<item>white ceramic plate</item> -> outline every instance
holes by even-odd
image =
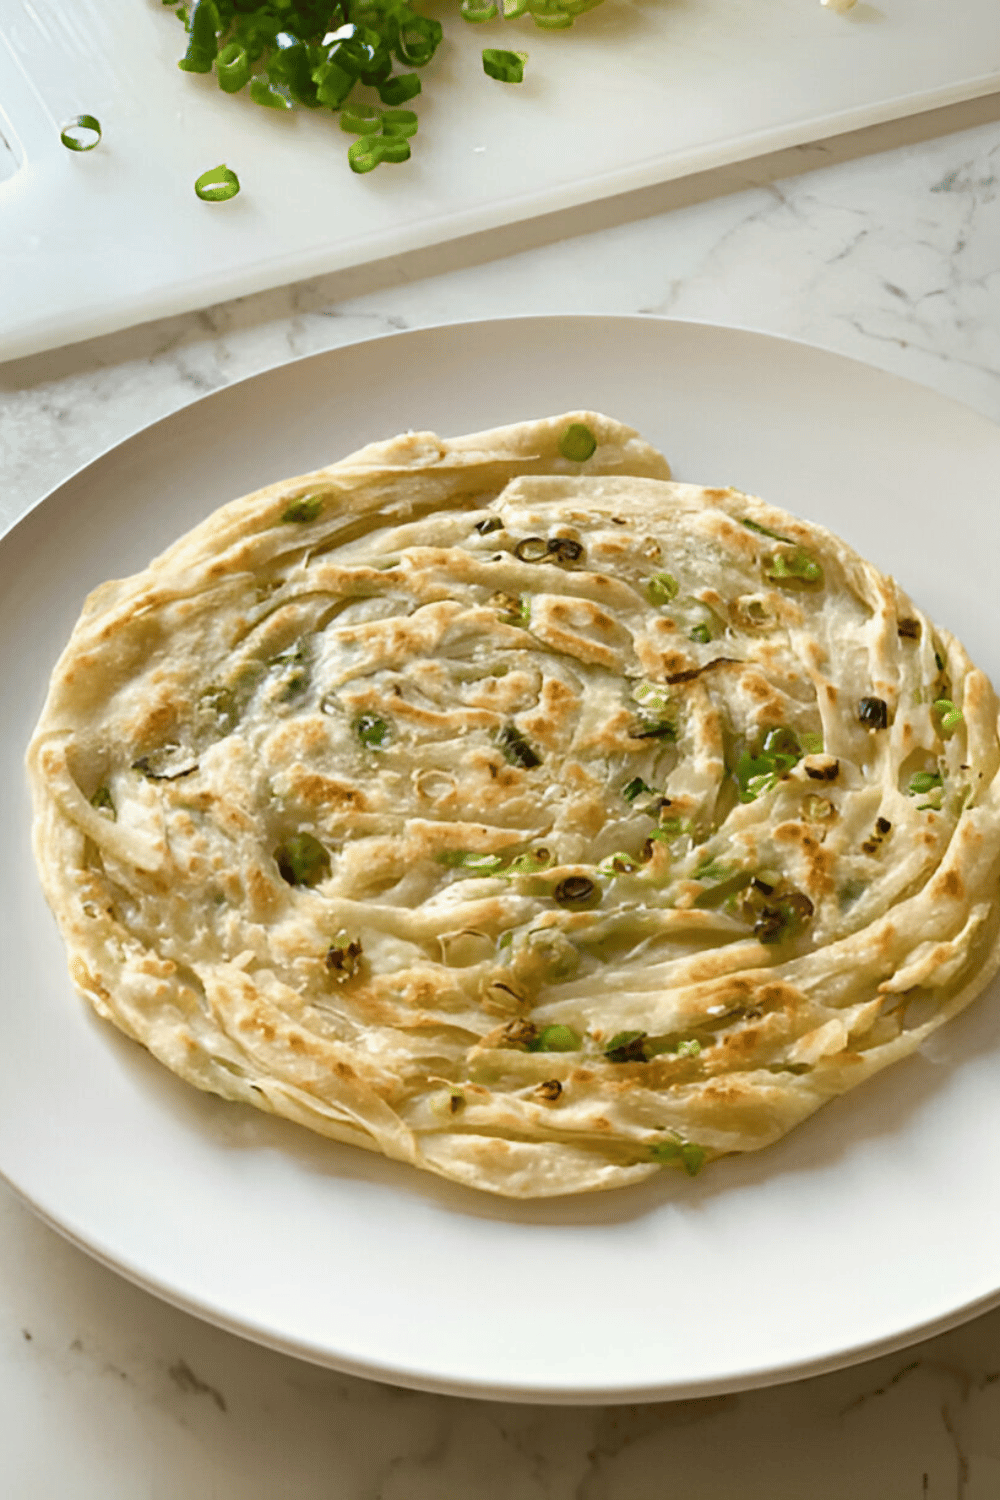
[[[21,758],[53,664],[89,587],[133,569],[224,500],[411,426],[448,434],[587,405],[634,424],[670,455],[679,478],[740,485],[834,528],[904,584],[1000,682],[995,577],[1000,428],[931,392],[822,351],[745,332],[649,319],[567,317],[454,325],[378,339],[284,366],[217,393],[140,432],[68,480],[0,543],[0,791],[4,837],[0,913],[4,973],[0,1018],[0,1171],[44,1217],[100,1259],[169,1301],[259,1341],[358,1374],[441,1391],[539,1401],[640,1400],[721,1392],[818,1372],[905,1344],[1000,1302],[1000,1176],[995,1145],[1000,1104],[1000,992],[987,994],[934,1047],[831,1105],[761,1157],[719,1162],[694,1182],[667,1171],[635,1191],[519,1206],[464,1190],[191,1090],[87,1012],[68,985],[61,945],[34,878]]]

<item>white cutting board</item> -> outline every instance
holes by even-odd
[[[0,133],[8,139],[7,178],[0,182],[0,359],[8,359],[257,290],[390,255],[799,142],[1000,89],[1000,0],[863,0],[844,17],[811,0],[608,0],[564,32],[542,32],[526,21],[472,26],[459,20],[456,0],[432,0],[427,9],[446,23],[446,40],[424,76],[413,160],[356,177],[346,163],[347,138],[329,114],[298,111],[285,117],[220,92],[213,79],[178,71],[185,33],[159,0],[0,0]],[[482,74],[482,46],[503,45],[530,52],[524,85],[501,85]],[[239,172],[243,192],[229,203],[205,204],[193,195],[194,178],[223,161]],[[101,119],[105,140],[90,154],[69,153],[59,142],[59,124],[83,111]]]

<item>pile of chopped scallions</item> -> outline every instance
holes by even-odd
[[[181,70],[214,75],[221,90],[233,94],[246,92],[254,104],[282,111],[299,107],[328,110],[338,116],[342,130],[357,137],[347,152],[352,171],[365,174],[383,162],[398,163],[410,158],[410,139],[417,131],[417,113],[406,107],[422,90],[421,70],[432,60],[443,37],[442,23],[418,12],[407,0],[339,0],[332,8],[328,0],[194,0],[190,7],[175,0],[162,0],[187,27],[187,49],[179,64]],[[528,18],[545,31],[569,28],[580,14],[600,4],[602,0],[460,0],[458,12],[467,23]],[[486,75],[505,84],[522,82],[527,53],[495,47],[482,49],[483,70]]]

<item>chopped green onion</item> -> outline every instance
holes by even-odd
[[[810,746],[817,744],[818,737],[811,735],[800,735],[790,728],[781,726],[770,729],[765,735],[761,752],[756,756],[745,750],[740,757],[734,772],[741,802],[748,803],[771,791],[799,761],[804,753],[816,753],[811,749],[807,750],[807,740]]]
[[[640,777],[634,777],[622,790],[622,795],[628,803],[632,803],[643,793],[649,793],[657,796],[656,789],[651,787]]]
[[[676,724],[670,720],[664,719],[641,718],[629,726],[628,731],[629,737],[635,739],[647,739],[656,738],[663,739],[673,742],[677,740],[678,733]]]
[[[694,627],[689,634],[689,639],[702,644],[706,644],[710,643],[712,638],[709,626],[705,623],[701,623]]]
[[[807,550],[801,547],[795,547],[788,552],[773,554],[767,561],[764,574],[769,580],[778,582],[799,581],[809,584],[818,584],[824,581],[824,573],[822,567]]]
[[[933,790],[943,786],[942,775],[938,772],[918,772],[912,776],[906,790],[910,796],[924,795]]]
[[[680,1058],[695,1058],[699,1056],[702,1049],[701,1044],[697,1039],[692,1038],[683,1040],[678,1044],[674,1055]]]
[[[529,54],[494,48],[484,48],[482,54],[483,71],[490,77],[505,83],[523,83],[524,65]],[[591,446],[590,453],[595,450]],[[493,11],[495,15],[495,5]]]
[[[943,672],[946,664],[943,656],[939,651],[935,650],[935,663],[938,671]]]
[[[398,164],[410,159],[411,151],[408,139],[402,135],[386,133],[381,139],[381,160],[391,164]]]
[[[378,135],[382,129],[383,113],[376,105],[357,104],[345,105],[340,112],[340,126],[343,131],[359,135]]]
[[[264,76],[256,76],[251,79],[250,86],[250,96],[253,102],[261,106],[281,110],[291,110],[293,106],[292,100],[287,92],[271,83]]]
[[[394,106],[402,105],[421,93],[422,86],[420,78],[414,72],[395,76],[378,85],[379,98],[383,104]]]
[[[574,462],[584,462],[592,456],[597,446],[597,439],[589,427],[582,423],[571,423],[562,434],[559,441],[559,451],[562,457]]]
[[[250,80],[250,66],[246,51],[239,43],[233,42],[223,48],[216,57],[216,70],[219,87],[226,93],[238,93]]]
[[[438,863],[454,868],[465,868],[481,874],[492,874],[501,870],[505,863],[504,857],[498,854],[463,851],[443,851],[434,857]]]
[[[486,22],[494,18],[497,14],[497,7],[493,0],[461,0],[460,13],[467,22],[478,24]]]
[[[602,860],[596,868],[598,874],[607,878],[615,878],[620,875],[634,873],[639,867],[638,862],[625,852],[616,852]]]
[[[552,862],[552,857],[548,850],[541,849],[516,856],[509,865],[505,873],[512,876],[529,875],[534,875],[547,868]]]
[[[805,753],[811,755],[823,753],[824,744],[822,736],[809,733],[800,733],[798,736],[802,749]]]
[[[183,71],[201,73],[210,72],[218,50],[217,30],[218,16],[212,0],[196,0],[187,23],[189,40],[185,57],[179,61],[178,66]]]
[[[679,591],[679,585],[673,576],[665,572],[654,575],[646,584],[646,597],[651,604],[661,606],[671,602],[677,595]]]
[[[240,185],[237,175],[225,165],[221,165],[204,173],[195,180],[194,189],[197,196],[204,201],[225,201],[233,198],[240,192]]]
[[[372,170],[382,162],[398,163],[409,159],[411,152],[408,141],[402,136],[386,136],[366,135],[360,137],[348,148],[348,159],[350,167],[355,173],[362,174]]]
[[[294,499],[282,514],[281,519],[282,523],[293,523],[304,524],[309,523],[317,519],[323,508],[323,499],[321,495],[311,494]]]
[[[942,730],[949,731],[963,721],[963,714],[950,699],[943,698],[934,701],[933,706],[934,711],[939,715]]]
[[[496,742],[508,763],[523,769],[533,769],[541,765],[542,759],[522,733],[513,724],[501,728],[496,737]]]
[[[575,1052],[581,1048],[581,1038],[571,1027],[555,1024],[544,1027],[533,1041],[529,1042],[527,1048],[528,1052]]]
[[[613,1063],[644,1062],[648,1060],[645,1046],[646,1032],[635,1030],[618,1032],[610,1041],[604,1049],[604,1056]]]
[[[748,518],[740,518],[742,525],[748,529],[762,535],[781,542],[788,542],[789,539],[778,533]]]
[[[706,1154],[705,1149],[693,1143],[685,1142],[677,1138],[653,1144],[649,1149],[652,1160],[664,1164],[680,1164],[688,1175],[693,1177],[698,1174],[705,1162]]]
[[[723,878],[724,867],[715,865],[711,874],[706,874],[696,878],[718,880],[718,883],[701,892],[695,899],[694,906],[699,909],[710,909],[723,905],[730,897],[734,896],[751,884],[753,877],[749,871],[739,871]]]
[[[96,148],[102,137],[102,128],[97,118],[90,114],[82,114],[69,121],[62,129],[60,135],[61,142],[68,149],[75,152],[86,152]]]
[[[718,880],[729,874],[729,868],[713,856],[705,860],[695,869],[693,878],[697,880]]]
[[[308,832],[301,832],[291,837],[275,851],[275,859],[283,879],[290,885],[311,887],[318,884],[330,874],[330,854],[321,842]]]
[[[97,811],[108,814],[113,822],[117,820],[117,814],[109,788],[105,785],[101,785],[95,791],[90,799],[90,803]]]
[[[381,748],[389,736],[389,726],[383,719],[373,713],[363,713],[356,721],[355,728],[359,738],[363,744],[370,748]]]
[[[418,129],[418,118],[414,111],[402,109],[385,110],[382,115],[382,130],[384,136],[408,138],[416,134]]]

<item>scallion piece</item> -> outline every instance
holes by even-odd
[[[363,744],[370,748],[381,748],[389,737],[389,726],[384,720],[374,713],[363,713],[356,721],[355,728],[359,738]]]
[[[650,1146],[650,1155],[653,1160],[662,1164],[679,1164],[689,1176],[693,1177],[698,1174],[705,1162],[706,1154],[704,1149],[696,1144],[675,1138],[656,1143]]]
[[[95,790],[90,799],[90,804],[99,812],[107,814],[113,822],[117,820],[117,812],[107,784],[103,784]]]
[[[391,106],[400,106],[421,93],[422,85],[419,76],[414,73],[408,73],[395,76],[378,85],[378,94],[382,103]]]
[[[243,89],[250,79],[250,65],[246,51],[239,43],[233,42],[223,48],[216,57],[216,73],[219,86],[224,92],[235,93]]]
[[[178,67],[185,72],[210,73],[218,51],[217,21],[218,17],[213,0],[196,0],[187,22],[189,40],[185,57],[178,62]]]
[[[642,793],[648,793],[656,795],[655,789],[651,787],[640,777],[635,777],[626,784],[622,791],[622,795],[628,803],[633,803]]]
[[[963,721],[963,714],[950,699],[943,698],[934,701],[933,706],[934,711],[939,715],[942,731],[949,731]]]
[[[253,102],[263,107],[284,110],[291,110],[294,106],[288,93],[269,81],[266,77],[256,76],[251,79],[250,86],[250,96]]]
[[[778,533],[748,518],[740,518],[742,525],[748,529],[762,535],[781,542],[787,542],[789,539]]]
[[[99,143],[102,137],[102,128],[97,118],[90,114],[82,114],[69,121],[62,129],[60,135],[61,142],[68,149],[77,153],[93,150]]]
[[[912,776],[906,790],[910,796],[924,795],[943,786],[943,778],[939,772],[918,772]]]
[[[375,105],[355,104],[344,106],[340,112],[340,126],[343,131],[358,135],[379,135],[383,125],[382,111]]]
[[[200,200],[212,202],[233,199],[240,192],[240,184],[236,173],[223,164],[204,173],[195,180],[194,190]]]
[[[348,161],[352,171],[360,175],[374,170],[383,159],[383,140],[382,136],[366,135],[358,138],[348,149]]]
[[[678,1045],[674,1055],[680,1058],[695,1058],[700,1055],[701,1049],[701,1043],[696,1039],[692,1038],[683,1040]]]
[[[700,623],[693,628],[689,634],[689,639],[700,644],[709,644],[712,638],[709,626],[705,623]]]
[[[287,839],[275,852],[275,860],[282,878],[290,885],[311,887],[318,884],[329,875],[331,862],[329,853],[323,844],[309,832],[301,832]]]
[[[644,1062],[648,1061],[645,1043],[647,1032],[635,1030],[618,1032],[610,1041],[604,1049],[604,1056],[613,1063]]]
[[[485,48],[482,53],[483,70],[490,78],[507,83],[522,83],[524,74],[524,65],[527,60],[527,53],[515,52],[503,49]],[[593,442],[592,433],[589,439]],[[590,453],[595,450],[591,446]]]
[[[418,117],[414,111],[402,109],[384,111],[382,115],[382,127],[383,135],[387,137],[392,136],[396,137],[409,138],[415,135],[418,129]]]
[[[411,155],[411,150],[408,139],[404,136],[385,133],[381,139],[381,160],[391,164],[399,164],[409,159]]]
[[[804,547],[794,547],[787,551],[775,553],[767,561],[764,574],[769,580],[781,583],[799,582],[812,585],[824,582],[823,568]]]
[[[523,769],[533,769],[541,765],[542,759],[522,733],[513,724],[501,728],[496,737],[497,744],[508,763]]]
[[[527,1047],[528,1052],[570,1052],[579,1051],[581,1044],[581,1038],[572,1028],[564,1025],[555,1024],[544,1027]]]
[[[478,24],[486,22],[497,16],[497,5],[491,0],[462,0],[459,9],[464,20],[471,23]]]
[[[309,523],[317,519],[323,508],[323,498],[319,495],[313,494],[300,497],[290,503],[280,518],[283,523],[293,523],[304,524]]]
[[[597,446],[597,439],[589,427],[582,423],[571,423],[562,434],[559,441],[559,451],[562,457],[574,462],[584,462],[592,456]]]
[[[677,595],[679,591],[679,586],[675,578],[668,573],[663,572],[652,576],[647,582],[646,589],[646,596],[649,602],[657,607],[670,603]]]

